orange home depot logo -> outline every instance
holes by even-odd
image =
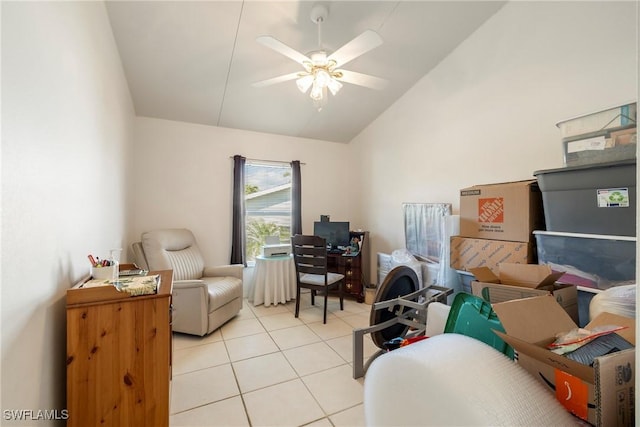
[[[482,198],[478,199],[478,221],[485,223],[504,223],[504,199],[501,197],[497,197],[495,198]]]

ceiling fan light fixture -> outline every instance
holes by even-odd
[[[317,81],[314,81],[310,94],[310,96],[314,101],[318,101],[323,99],[325,97],[326,87],[324,86],[319,85]]]
[[[304,68],[307,73],[312,73],[314,67],[313,63],[308,61],[304,61],[302,64]]]
[[[327,103],[327,88],[325,87],[321,89],[319,89],[319,94],[321,95],[316,98],[312,97],[313,101],[313,104],[319,113],[323,108]]]
[[[339,81],[333,78],[331,78],[327,86],[332,95],[335,96],[343,86]]]
[[[315,72],[315,81],[319,86],[324,87],[328,86],[330,81],[332,80],[332,78],[328,72],[323,68],[318,68]]]
[[[318,51],[310,53],[310,56],[313,66],[318,66],[323,67],[328,66],[329,62],[327,59],[327,55],[325,51]]]
[[[308,74],[302,76],[296,80],[296,84],[298,88],[302,93],[306,93],[314,82],[314,78],[312,74]]]
[[[322,23],[326,20],[329,11],[326,1],[313,5],[311,12],[311,20],[318,26],[318,49],[305,55],[270,36],[257,37],[257,41],[302,65],[304,72],[292,73],[259,82],[253,86],[260,87],[285,81],[296,80],[297,87],[304,95],[308,92],[319,111],[327,103],[328,91],[335,97],[345,82],[370,88],[381,89],[387,81],[370,75],[338,69],[347,63],[382,44],[382,38],[373,30],[366,30],[331,54],[323,48],[321,33]]]

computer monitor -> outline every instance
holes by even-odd
[[[349,246],[350,242],[349,222],[328,222],[316,221],[314,224],[314,235],[325,238],[327,245],[332,247],[343,246]]]

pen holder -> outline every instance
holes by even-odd
[[[109,266],[95,267],[91,267],[91,275],[93,279],[101,279],[115,281],[118,277],[118,267],[117,262],[115,265]]]

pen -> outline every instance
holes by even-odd
[[[88,256],[88,258],[92,266],[95,266],[96,264],[96,262],[94,258],[90,253]]]

